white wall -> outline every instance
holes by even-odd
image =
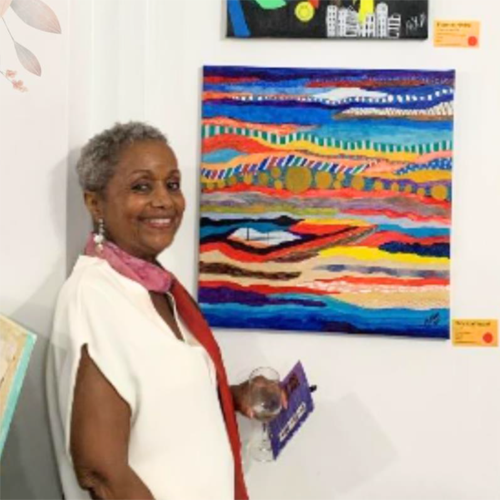
[[[0,497],[5,498],[55,498],[59,491],[58,481],[52,457],[52,449],[47,427],[44,391],[44,360],[56,294],[65,278],[66,236],[66,187],[68,138],[67,134],[68,8],[66,0],[47,0],[58,17],[62,28],[62,35],[46,33],[27,26],[10,9],[5,15],[5,20],[17,41],[35,53],[42,67],[42,76],[38,77],[27,72],[17,60],[13,46],[2,23],[0,31],[1,69],[14,69],[29,90],[25,93],[16,92],[4,78],[0,79],[0,313],[11,317],[38,335],[37,342],[20,401],[2,459],[0,470]]]
[[[249,475],[250,492],[254,498],[267,499],[316,498],[371,499],[500,499],[500,358],[498,350],[454,349],[449,343],[361,336],[335,336],[217,331],[232,377],[243,377],[253,367],[270,364],[285,372],[300,358],[313,382],[320,387],[316,394],[317,412],[277,463],[270,465],[251,464]],[[499,235],[495,228],[500,207],[498,159],[493,151],[498,140],[498,114],[500,110],[500,70],[498,64],[500,3],[489,0],[431,0],[432,18],[479,19],[484,24],[481,50],[435,49],[432,41],[396,43],[313,41],[224,40],[220,0],[192,0],[183,4],[171,1],[158,2],[153,22],[158,27],[156,72],[149,75],[157,108],[149,116],[169,133],[186,174],[184,184],[191,205],[180,238],[184,244],[172,250],[167,261],[194,287],[196,266],[197,184],[199,158],[200,68],[203,64],[230,64],[319,67],[457,69],[455,196],[453,229],[452,310],[453,317],[499,317],[500,279]]]
[[[495,214],[500,213],[500,176],[494,153],[500,97],[500,70],[498,66],[500,4],[491,0],[431,0],[433,18],[478,19],[484,23],[481,50],[434,49],[431,41],[394,43],[318,41],[240,41],[223,39],[223,0],[89,0],[73,3],[71,18],[71,64],[69,70],[69,165],[73,167],[77,149],[90,135],[117,120],[146,119],[166,130],[184,168],[184,188],[189,207],[177,243],[165,256],[165,261],[194,290],[196,273],[201,66],[205,64],[234,64],[278,66],[378,68],[456,68],[458,75],[453,251],[453,317],[498,317],[500,270]],[[392,338],[217,331],[231,377],[240,380],[255,366],[269,364],[285,372],[301,358],[312,381],[320,387],[315,396],[317,411],[276,464],[247,464],[250,491],[253,499],[500,499],[500,397],[500,367],[498,350],[457,350],[448,343]],[[1,310],[40,332],[46,331],[55,290],[62,280],[63,260],[73,263],[89,226],[72,172],[66,189],[63,181],[65,152],[58,140],[66,134],[61,122],[40,131],[27,115],[30,109],[9,103],[8,116],[26,131],[22,134],[3,118],[4,97],[2,93],[1,136],[2,198]],[[40,476],[32,467],[45,463],[39,454],[30,462],[28,443],[21,444],[23,464],[4,464],[4,470],[23,471],[29,485]],[[36,104],[42,108],[54,99],[57,109],[64,110],[64,89],[58,80]],[[28,386],[15,425],[28,421],[32,403],[41,397]],[[14,148],[23,136],[31,146],[59,138],[46,158],[33,148]],[[44,420],[27,435],[47,432]],[[242,421],[245,440],[250,432],[248,423]],[[62,216],[68,197],[66,230]],[[59,164],[60,176],[49,177]],[[5,249],[4,234],[12,241]],[[31,498],[24,494],[4,498]],[[38,109],[36,115],[40,121],[44,113]]]

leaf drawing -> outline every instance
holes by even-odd
[[[11,6],[15,13],[27,24],[37,29],[48,32],[59,34],[61,33],[61,27],[57,16],[51,8],[41,0],[12,0]],[[5,0],[0,0],[1,2]]]
[[[26,48],[19,43],[15,42],[15,47],[17,55],[19,60],[26,70],[38,76],[41,76],[42,69],[38,60],[34,54]]]
[[[0,18],[1,18],[9,7],[12,1],[13,0],[0,0]]]

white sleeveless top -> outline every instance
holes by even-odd
[[[234,462],[219,401],[214,366],[206,351],[178,320],[185,342],[180,341],[157,313],[146,289],[112,269],[106,261],[93,257],[81,256],[58,297],[47,369],[47,386],[50,420],[57,459],[66,500],[91,498],[78,486],[69,451],[71,414],[74,388],[82,347],[87,344],[89,355],[131,409],[131,431],[129,447],[129,464],[148,487],[156,500],[234,500]]]

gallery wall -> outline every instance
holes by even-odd
[[[72,170],[79,148],[91,134],[119,120],[138,119],[149,121],[166,131],[183,168],[183,187],[189,206],[175,245],[162,258],[194,292],[196,287],[201,66],[221,64],[292,67],[457,69],[457,82],[452,269],[452,316],[459,318],[497,318],[500,287],[500,258],[497,251],[496,213],[500,213],[500,175],[494,154],[499,103],[500,69],[492,63],[500,46],[500,34],[496,27],[500,6],[490,0],[431,0],[431,15],[437,19],[475,19],[483,22],[480,50],[434,49],[432,41],[388,42],[225,40],[222,0],[116,0],[109,2],[72,3],[65,46],[50,39],[37,41],[54,65],[40,81],[38,93],[11,94],[1,87],[1,222],[2,226],[0,312],[10,315],[40,335],[39,347],[45,344],[56,292],[77,256],[89,226]],[[249,461],[245,451],[250,494],[255,499],[329,498],[348,499],[492,499],[500,496],[500,432],[497,426],[500,416],[500,367],[498,350],[456,349],[446,342],[378,337],[217,330],[232,381],[242,380],[255,366],[272,365],[284,374],[300,358],[312,383],[317,384],[316,411],[277,463],[261,465]],[[1,498],[51,498],[58,485],[52,474],[41,391],[43,347],[39,349],[31,369],[2,466]],[[67,2],[51,0],[52,7],[59,10],[63,24]],[[253,431],[251,424],[241,421],[245,443]],[[41,445],[33,452],[33,440]],[[49,112],[52,126],[45,125]]]
[[[448,342],[356,336],[327,336],[247,331],[217,331],[233,379],[244,378],[254,366],[270,365],[285,373],[300,358],[313,382],[318,384],[316,413],[275,465],[250,464],[249,477],[250,493],[256,498],[442,499],[499,498],[500,433],[496,429],[500,405],[495,395],[500,387],[498,350],[456,349]],[[482,44],[480,50],[434,49],[432,41],[399,43],[263,40],[225,40],[221,2],[200,0],[176,7],[172,16],[173,3],[156,3],[155,21],[161,42],[154,45],[158,71],[151,78],[157,92],[148,95],[158,103],[155,113],[147,116],[167,131],[184,168],[184,186],[190,204],[178,244],[164,259],[195,289],[197,239],[197,190],[199,157],[200,69],[203,64],[231,64],[296,67],[457,69],[452,272],[452,316],[459,318],[497,318],[500,293],[500,260],[495,249],[499,239],[493,228],[499,203],[497,193],[500,176],[491,148],[497,139],[495,130],[499,103],[500,70],[491,63],[500,44],[496,21],[500,7],[489,1],[431,0],[432,19],[473,19],[482,21]],[[245,434],[252,430],[243,422]]]
[[[18,90],[0,74],[0,313],[10,317],[38,335],[37,341],[23,391],[0,464],[0,498],[56,498],[59,488],[48,430],[44,392],[44,361],[56,295],[65,277],[66,242],[66,196],[68,144],[68,114],[67,101],[68,79],[68,3],[64,0],[51,0],[50,5],[60,24],[61,33],[42,31],[26,24],[10,8],[5,14],[4,19],[15,40],[33,53],[41,66],[41,75],[37,76],[26,70],[16,56],[14,46],[3,22],[0,27],[0,71],[17,71],[14,81],[22,81],[25,93]]]

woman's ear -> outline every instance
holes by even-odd
[[[84,191],[84,198],[85,204],[91,215],[95,225],[99,219],[103,218],[102,198],[98,193],[90,191]]]

